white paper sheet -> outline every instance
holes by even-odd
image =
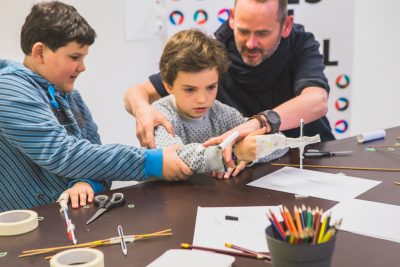
[[[278,221],[282,221],[279,209],[280,206],[257,206],[253,207],[218,207],[206,208],[198,207],[194,237],[193,241],[193,245],[230,250],[225,247],[225,243],[229,243],[256,251],[263,252],[269,251],[267,244],[265,233],[265,228],[271,224],[266,216],[266,212],[270,209],[274,212]],[[239,217],[237,221],[228,220],[224,219],[226,215]]]
[[[400,229],[399,225],[400,217],[400,206],[393,205],[357,199],[352,199],[339,203],[331,209],[325,212],[325,214],[332,212],[331,223],[341,218],[343,219],[340,229],[346,231],[371,237],[392,241],[400,243]]]
[[[352,199],[381,183],[380,181],[371,180],[322,172],[309,170],[301,170],[297,168],[285,167],[284,168],[260,178],[248,184],[248,185],[258,187],[280,191],[302,195],[306,195],[340,202],[348,199]]]
[[[203,251],[199,250],[175,249],[168,250],[158,258],[148,265],[147,267],[204,267],[204,266],[211,267],[230,267],[235,260],[234,256],[225,255],[212,252]]]

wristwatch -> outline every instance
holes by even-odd
[[[278,113],[272,110],[269,110],[262,112],[259,114],[265,117],[267,123],[270,125],[271,129],[271,130],[269,133],[273,134],[279,132],[280,124],[281,126],[281,121],[280,117]]]

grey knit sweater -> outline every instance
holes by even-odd
[[[246,121],[239,111],[216,100],[207,114],[202,118],[197,119],[189,118],[179,113],[176,107],[174,95],[169,95],[153,103],[153,106],[166,116],[171,123],[175,132],[175,136],[170,135],[163,126],[160,125],[155,127],[155,143],[156,147],[164,147],[176,144],[184,145],[178,150],[178,155],[195,173],[208,173],[212,171],[224,171],[224,167],[221,154],[217,151],[215,146],[207,148],[203,147],[202,143],[211,138],[220,135],[241,124]],[[264,158],[256,162],[267,162],[282,156],[287,152],[287,149],[278,150]]]

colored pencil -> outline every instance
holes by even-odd
[[[260,257],[257,258],[262,258],[269,259],[270,261],[271,257],[270,253],[266,252],[258,252],[245,248],[235,245],[234,245],[230,243],[225,243],[225,247],[234,249],[239,250],[243,252],[254,254]]]
[[[330,227],[330,220],[332,215],[332,211],[331,213],[330,211],[327,217],[327,222],[326,229],[329,229]]]
[[[312,218],[311,229],[315,229],[315,215],[318,208],[318,206],[316,209],[312,210],[312,215],[311,216]]]
[[[237,252],[226,250],[212,248],[199,246],[194,246],[187,243],[181,243],[181,248],[188,249],[194,249],[207,251],[214,252],[222,254],[237,256],[240,256],[253,258],[260,259],[264,259],[264,256],[263,258],[259,258],[259,256],[255,254],[244,252]]]
[[[314,229],[315,232],[316,227],[317,217],[319,213],[319,207],[317,206],[314,211],[313,214],[313,224],[312,228]]]
[[[286,208],[288,207],[284,207],[284,211],[288,219],[290,225],[292,229],[294,234],[298,233],[297,232],[297,231],[292,218],[288,209]]]
[[[312,214],[311,209],[312,208],[308,207],[307,212],[307,226],[310,230],[312,227]]]
[[[272,219],[270,214],[267,213],[267,216],[273,227],[278,233],[281,239],[281,240],[285,241],[286,238],[284,233],[282,228],[283,227],[279,228],[280,225],[279,222],[277,223]],[[281,228],[282,230],[282,231],[280,230]]]
[[[282,217],[283,217],[284,223],[286,227],[287,231],[289,231],[292,235],[293,231],[294,230],[292,230],[288,221],[287,217],[282,208],[280,208],[280,212]]]
[[[303,229],[307,228],[307,211],[305,206],[303,203],[301,210],[303,221]]]
[[[282,238],[283,236],[282,240],[286,240],[286,235],[284,230],[282,226],[271,209],[269,209],[269,213],[271,216],[273,220],[277,226],[278,229],[281,234]]]
[[[318,237],[321,226],[321,214],[323,213],[323,209],[320,209],[318,214],[316,216],[316,222],[315,233],[313,239],[313,244],[316,244],[318,240]]]
[[[294,208],[294,215],[296,222],[296,223],[298,230],[299,233],[302,233],[302,228],[303,230],[302,226],[299,212],[297,207],[295,205]]]
[[[327,224],[327,217],[329,216],[325,216],[323,219],[323,220],[320,230],[318,238],[318,242],[316,243],[321,243],[324,235],[325,233],[326,228]]]
[[[336,231],[335,228],[330,228],[326,233],[322,239],[321,243],[327,242],[327,241],[331,240],[331,238],[335,235]]]

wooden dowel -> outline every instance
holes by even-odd
[[[308,168],[317,168],[336,169],[356,170],[381,171],[383,171],[400,172],[400,169],[398,168],[381,168],[365,167],[361,167],[341,166],[337,166],[319,165],[303,165],[303,167]],[[293,164],[275,163],[271,163],[271,165],[276,166],[284,166],[295,167],[299,167],[299,165],[297,164]]]
[[[37,249],[27,250],[23,251],[21,255],[17,256],[21,258],[25,257],[43,254],[53,252],[60,250],[75,248],[90,247],[94,247],[111,244],[111,238],[108,239],[98,240],[80,244],[64,246],[53,247]],[[148,239],[158,237],[171,236],[172,234],[171,229],[168,229],[160,231],[153,233],[147,234],[143,234],[129,235],[126,237],[130,237],[138,240],[143,239],[141,240]]]
[[[393,147],[400,147],[400,144],[394,144],[390,145],[380,145],[370,146],[367,148],[378,148]]]

